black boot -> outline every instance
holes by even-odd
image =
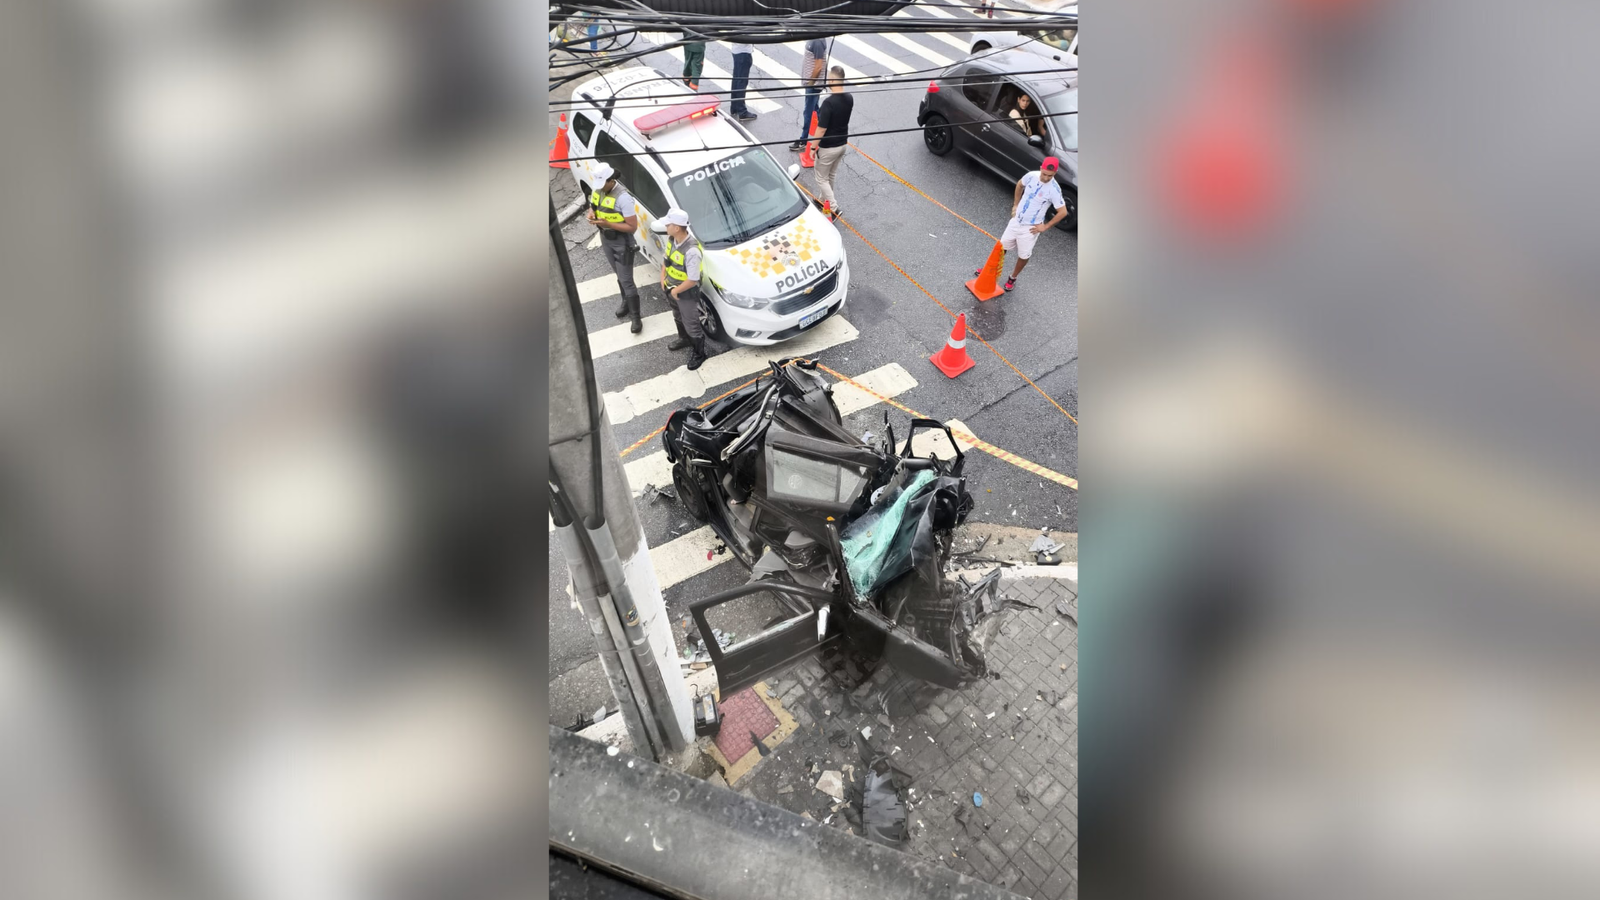
[[[691,371],[696,370],[706,361],[707,357],[704,338],[699,339],[691,339],[691,349],[690,358],[686,366],[687,369]]]
[[[674,316],[678,337],[667,345],[668,351],[678,351],[690,347],[693,343],[681,322]]]
[[[642,320],[638,310],[633,310],[631,319],[630,332],[634,334],[639,334],[642,330]]]
[[[629,316],[631,311],[631,303],[625,295],[622,299],[621,304],[615,313],[615,317],[620,318],[624,318]]]

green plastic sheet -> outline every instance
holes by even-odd
[[[868,598],[912,567],[911,546],[917,522],[907,520],[907,508],[920,496],[933,488],[936,477],[933,471],[925,470],[916,473],[914,477],[896,493],[889,494],[843,530],[840,539],[848,573],[857,597]]]

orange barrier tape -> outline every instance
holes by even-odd
[[[958,429],[952,428],[952,434],[960,440],[978,449],[1040,477],[1056,482],[1075,491],[1079,489],[1077,480],[1032,462],[1002,449],[994,446]]]
[[[999,238],[949,208],[915,186],[863,151],[852,142],[848,144],[860,155],[877,166],[892,178],[923,197],[934,204],[990,238],[998,242]]]
[[[973,447],[1034,474],[1069,488],[1075,491],[1079,489],[1078,481],[995,446],[961,430],[952,428],[952,434]],[[821,363],[816,363],[818,369],[916,418],[931,418]],[[736,392],[756,383],[767,375],[761,375],[701,404],[698,408],[703,409]],[[619,458],[627,456],[659,435],[666,429],[663,425],[619,453]],[[805,362],[816,362],[807,358]]]
[[[897,181],[993,240],[999,241],[996,237],[930,196],[866,153],[850,142],[852,148]],[[1046,394],[1030,379],[972,328],[969,322],[967,330],[1026,382],[1073,422],[1078,425],[1078,420]],[[896,264],[842,217],[836,218],[859,238],[893,266],[898,271],[954,318],[955,314],[931,293]]]
[[[964,443],[1034,474],[1075,490],[1079,489],[1078,481],[995,446],[959,429],[952,428],[951,433]],[[824,365],[818,363],[818,368],[854,387],[917,418],[930,418]]]
[[[751,385],[755,384],[767,375],[763,374],[699,405],[698,409],[703,409]],[[663,432],[667,426],[663,425],[648,434],[635,443],[619,453],[619,458],[627,456]]]
[[[1076,425],[1078,420],[1045,392],[985,339],[973,329],[970,322],[967,327],[968,333],[979,341],[1026,383],[1042,396]],[[887,262],[898,272],[931,299],[954,319],[958,315],[918,282],[845,220],[842,216],[835,219],[846,226],[864,243]],[[861,154],[898,181],[991,238],[995,237],[927,195],[865,153]],[[856,386],[902,410],[922,418],[926,418],[892,400],[876,393],[830,369],[823,368],[831,374]],[[1037,473],[1077,490],[1076,480],[1039,466]],[[620,453],[618,457],[625,457],[653,439],[665,430],[665,425],[647,435]],[[991,448],[988,452],[1026,468],[1035,465],[996,448]],[[758,377],[700,405],[702,409],[760,380],[763,376]],[[974,438],[970,442],[976,447],[991,447]],[[815,195],[803,186],[796,184],[809,196],[815,199]],[[964,440],[972,436],[962,436]],[[858,153],[862,152],[856,147]]]
[[[969,322],[967,326],[967,333],[978,340],[1026,383],[1074,423],[1078,425],[1078,420],[1069,412],[1039,387],[976,331]],[[953,311],[906,272],[844,219],[838,216],[837,220],[851,230],[858,238],[887,262],[897,271],[938,305],[953,318],[958,318]]]
[[[651,432],[635,443],[619,453],[619,458],[625,457],[633,452],[660,434],[665,430],[665,425]]]

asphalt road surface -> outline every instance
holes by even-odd
[[[841,226],[853,277],[844,311],[807,334],[823,347],[808,355],[934,419],[960,421],[981,440],[1052,471],[1077,478],[1077,425],[970,334],[967,348],[977,366],[952,381],[928,361],[948,338],[954,319],[862,240],[870,242],[958,314],[1057,404],[1077,416],[1077,237],[1056,229],[1042,236],[1015,292],[981,304],[963,287],[991,250],[993,240],[913,191],[854,150],[847,154],[835,182],[846,219],[861,235]],[[938,158],[927,151],[918,132],[862,138],[856,146],[906,181],[992,234],[999,235],[1009,215],[1012,185],[956,154]],[[729,554],[705,558],[717,542],[674,501],[640,499],[638,509],[681,642],[690,599],[745,582],[745,571]],[[982,451],[969,450],[966,471],[976,504],[970,521],[1076,533],[1077,492]],[[570,601],[564,559],[553,541],[550,554],[550,662],[552,723],[564,725],[611,702],[587,628]],[[583,304],[592,344],[606,349],[595,361],[600,390],[611,393],[681,367],[688,355],[665,350],[671,335],[633,337],[613,314],[618,302],[614,289]],[[854,74],[933,78],[943,61],[960,59],[971,35],[866,35],[836,42],[833,56]],[[912,83],[857,90],[852,124],[856,130],[913,127],[924,85]],[[689,397],[614,424],[618,447],[627,447],[660,426],[672,409],[701,403],[754,376],[763,361],[793,354],[781,346],[730,350],[746,372],[702,397]],[[792,140],[799,130],[800,101],[784,90],[751,103],[761,118],[746,124],[762,140]],[[610,272],[591,242],[595,231],[579,219],[565,229],[579,285]],[[900,436],[909,416],[880,402],[865,401],[845,421],[856,433],[881,432],[885,408]],[[633,489],[671,482],[650,460],[661,448],[654,440],[626,457]],[[753,76],[793,75],[801,61],[799,44],[759,47],[777,72],[765,70],[760,55]],[[742,637],[760,629],[777,612],[758,603],[713,623]],[[710,44],[702,88],[724,90],[732,62],[726,45]],[[567,171],[552,170],[551,184],[558,208],[579,195]],[[641,279],[644,317],[669,311],[659,287]],[[681,71],[681,54],[667,50],[639,61],[673,76]],[[777,146],[773,155],[785,166],[797,155]],[[815,187],[808,169],[800,183]]]

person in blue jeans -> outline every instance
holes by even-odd
[[[731,43],[730,47],[733,61],[732,79],[730,88],[731,112],[737,119],[749,121],[758,118],[756,114],[748,109],[745,99],[753,60],[753,45],[746,43]]]
[[[800,75],[805,94],[801,137],[790,146],[791,152],[799,152],[803,150],[810,136],[811,119],[819,105],[819,99],[824,80],[824,73],[828,57],[827,40],[818,38],[806,42]]]

